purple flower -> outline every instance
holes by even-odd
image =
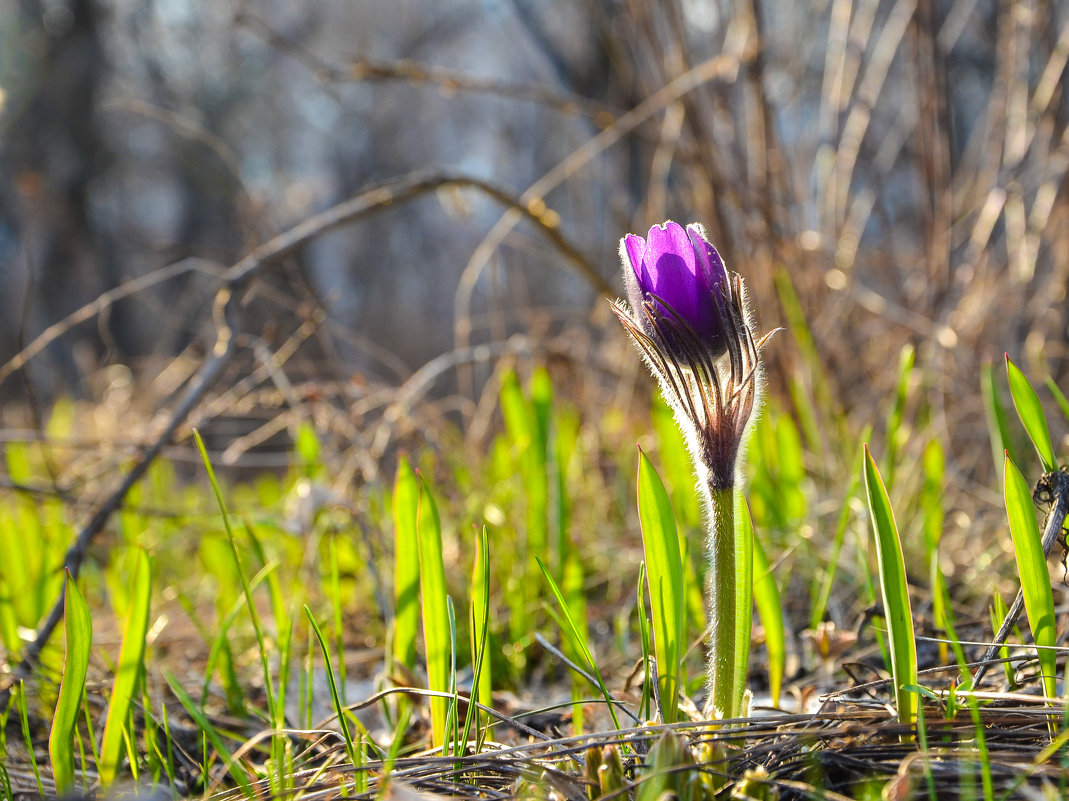
[[[693,222],[685,228],[669,220],[663,225],[650,227],[647,239],[630,233],[622,240],[621,257],[630,264],[632,270],[624,269],[628,300],[645,333],[669,349],[677,351],[681,337],[696,339],[708,356],[715,359],[727,350],[725,298],[728,292],[728,276],[723,260],[713,246],[706,240],[701,226]]]
[[[734,506],[741,445],[759,402],[761,375],[761,350],[771,333],[755,341],[743,280],[737,273],[728,274],[722,259],[706,238],[700,225],[681,226],[670,221],[650,229],[646,239],[629,233],[622,241],[620,249],[628,301],[614,301],[612,309],[638,347],[674,413],[692,457],[710,521],[708,591],[711,630],[709,670],[711,715],[732,718],[742,710],[743,686],[737,679],[736,638],[742,617],[735,598],[740,589],[749,594],[752,578],[737,571]]]
[[[613,303],[614,311],[639,348],[673,410],[703,481],[716,490],[734,486],[739,449],[757,403],[761,366],[760,351],[770,333],[756,341],[752,333],[744,283],[739,275],[727,272],[722,258],[706,239],[700,224],[684,227],[670,221],[650,229],[646,239],[630,234],[623,238],[620,249],[628,301]]]

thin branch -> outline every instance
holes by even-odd
[[[90,546],[127,495],[217,381],[236,352],[236,341],[241,332],[237,315],[243,291],[265,265],[291,253],[322,234],[379,211],[390,204],[407,201],[428,192],[447,187],[475,188],[531,219],[600,292],[608,288],[580,252],[564,238],[544,209],[522,207],[506,190],[476,178],[455,174],[420,171],[385,183],[374,185],[352,198],[307,219],[260,246],[225,271],[212,308],[217,342],[170,412],[166,426],[133,465],[118,486],[83,527],[64,556],[63,567],[76,578]],[[200,260],[186,260],[130,282],[107,292],[44,332],[0,369],[0,383],[73,326],[91,318],[119,299],[200,266]],[[42,623],[0,692],[0,710],[8,707],[12,687],[21,679],[28,677],[63,616],[64,600],[62,591],[46,620]]]
[[[207,271],[207,267],[217,266],[200,258],[188,258],[126,282],[113,289],[103,293],[93,300],[50,326],[0,367],[0,386],[10,376],[23,368],[53,342],[81,323],[89,320],[108,309],[120,300],[160,283],[195,270]]]
[[[243,274],[257,271],[265,258],[274,259],[290,253],[322,234],[378,211],[389,204],[406,202],[431,191],[452,188],[475,188],[536,225],[597,292],[611,294],[611,287],[590,262],[560,231],[556,216],[543,204],[531,203],[497,185],[472,176],[440,171],[417,170],[403,177],[370,186],[356,196],[309,218],[257,248],[226,272],[227,280],[240,281]]]

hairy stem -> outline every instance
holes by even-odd
[[[708,543],[709,569],[707,583],[707,593],[711,634],[710,638],[708,672],[710,706],[707,702],[707,712],[723,718],[737,717],[740,711],[742,687],[736,687],[736,627],[737,605],[736,596],[738,580],[735,541],[734,489],[730,488],[709,488],[710,525]]]

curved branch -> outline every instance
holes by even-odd
[[[584,256],[562,235],[545,205],[526,207],[508,191],[481,179],[455,173],[421,171],[369,187],[354,197],[301,222],[251,251],[222,274],[222,285],[216,292],[213,308],[216,336],[215,345],[171,410],[165,428],[143,452],[113,492],[80,531],[64,557],[64,567],[76,578],[90,545],[131,490],[220,377],[236,351],[236,340],[241,332],[238,315],[241,293],[264,267],[327,232],[377,212],[394,203],[405,202],[430,191],[451,187],[476,189],[530,219],[600,292],[609,289]],[[200,260],[185,260],[113,289],[49,328],[0,369],[0,383],[78,323],[88,320],[124,297],[198,267]],[[46,620],[42,623],[0,693],[0,709],[7,708],[12,687],[21,679],[28,677],[63,616],[64,600],[62,592]],[[421,382],[410,380],[409,385],[421,386]]]

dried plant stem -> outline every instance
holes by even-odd
[[[707,583],[707,593],[711,635],[710,639],[708,669],[709,699],[706,706],[706,714],[715,718],[733,718],[738,716],[741,704],[742,688],[736,686],[736,660],[737,570],[735,540],[734,488],[710,486],[708,490],[709,530],[707,545],[709,568]]]

